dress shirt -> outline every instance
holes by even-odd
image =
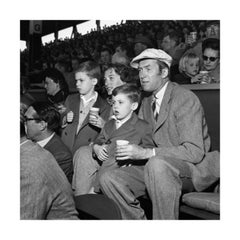
[[[166,90],[168,83],[167,81],[164,86],[153,96],[153,100],[155,97],[156,101],[155,99],[156,103],[156,107],[155,111],[158,115],[160,110],[160,109],[164,94]]]
[[[55,133],[53,133],[47,138],[37,142],[41,147],[43,147],[51,140]]]

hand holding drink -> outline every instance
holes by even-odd
[[[208,76],[208,71],[200,71],[201,76],[202,74],[201,81],[200,83],[202,84],[206,84],[211,82],[211,79],[209,75]]]
[[[93,107],[90,109],[89,116],[89,123],[97,127],[101,128],[103,127],[105,123],[104,119],[102,119],[99,115],[99,108]]]
[[[120,160],[117,158],[122,155],[122,151],[127,145],[128,147],[129,141],[125,140],[116,140],[116,152],[115,157],[116,155],[116,160]]]

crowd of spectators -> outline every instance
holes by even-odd
[[[53,41],[42,46],[40,59],[34,63],[32,69],[28,69],[28,50],[21,51],[21,75],[31,75],[32,72],[41,71],[50,67],[55,67],[63,73],[65,78],[68,83],[70,91],[75,91],[75,84],[73,72],[81,62],[92,59],[100,64],[103,73],[108,63],[121,63],[129,66],[131,59],[139,54],[146,48],[154,48],[161,49],[168,53],[173,59],[171,70],[171,76],[172,80],[176,79],[175,75],[179,74],[179,61],[186,53],[193,52],[200,58],[200,63],[199,70],[206,70],[203,65],[202,52],[202,44],[205,39],[215,39],[219,52],[220,21],[214,21],[198,20],[190,21],[186,20],[176,21],[165,20],[165,21],[154,20],[135,21],[137,20],[119,24],[92,31],[84,36],[76,32],[72,34],[73,38],[67,38]],[[213,80],[208,82],[220,82],[219,76]],[[216,66],[219,66],[219,55]],[[186,83],[179,81],[180,85]],[[35,78],[31,81],[37,81]]]

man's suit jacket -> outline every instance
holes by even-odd
[[[63,142],[60,137],[56,134],[54,134],[54,135],[50,140],[44,147],[47,150],[52,154],[63,171],[67,177],[70,183],[72,182],[73,171],[73,167],[72,154],[65,144]]]
[[[101,129],[90,124],[89,121],[89,113],[86,117],[80,129],[76,135],[79,118],[80,99],[80,95],[78,94],[74,94],[67,97],[65,104],[68,112],[71,111],[75,114],[74,115],[73,122],[68,124],[67,124],[66,128],[62,131],[62,139],[65,144],[70,150],[74,155],[75,151],[81,146],[85,146],[88,145],[95,140],[99,133],[100,133]],[[100,109],[99,114],[105,121],[108,120],[110,112],[111,107],[110,106],[107,102],[98,95],[98,97],[96,101],[92,107],[96,107]]]
[[[217,158],[215,153],[210,153],[210,138],[208,134],[208,130],[204,113],[203,108],[197,96],[192,92],[180,86],[176,83],[169,82],[164,95],[160,109],[157,122],[155,122],[151,108],[152,96],[149,96],[143,99],[139,112],[139,116],[149,122],[153,127],[153,135],[154,141],[157,146],[156,151],[156,155],[163,158],[178,159],[185,161],[189,166],[192,172],[193,182],[194,185],[197,190],[202,190],[216,180],[216,177],[212,176],[212,172],[210,170],[213,166],[219,169],[219,158]],[[198,171],[199,166],[201,169],[201,173],[204,173],[206,177],[202,178],[199,169]],[[204,169],[202,168],[204,164]]]
[[[65,175],[50,152],[29,140],[21,145],[20,150],[20,215],[21,219],[77,219],[78,214],[76,210],[71,187]]]

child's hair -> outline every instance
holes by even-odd
[[[184,55],[183,55],[180,60],[179,63],[179,72],[182,73],[186,71],[186,62],[190,59],[198,59],[199,62],[200,58],[194,53],[189,53]]]
[[[91,78],[97,78],[95,79],[99,80],[101,76],[101,70],[99,64],[94,61],[90,61],[92,60],[81,63],[79,67],[75,72],[75,73],[80,72],[86,72],[87,75]]]
[[[120,86],[119,86],[114,89],[112,93],[112,96],[115,96],[119,94],[125,94],[133,103],[135,102],[139,103],[140,99],[140,91],[138,87],[132,84],[125,84]]]

